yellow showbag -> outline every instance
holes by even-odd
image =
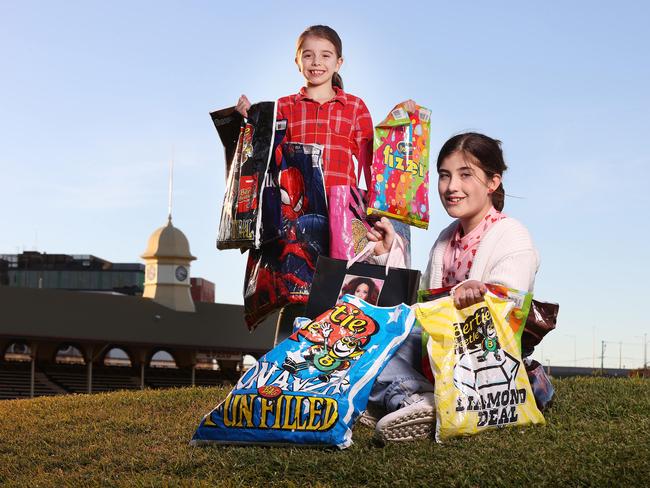
[[[439,442],[457,436],[476,434],[486,429],[516,425],[545,424],[544,417],[537,408],[524,365],[521,359],[521,338],[532,295],[489,284],[488,290],[482,302],[461,310],[456,309],[450,296],[443,297],[431,302],[414,305],[417,320],[428,335],[425,343],[429,362],[435,381],[435,397],[437,421],[435,438]]]

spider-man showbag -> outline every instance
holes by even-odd
[[[428,228],[429,216],[429,206],[428,201],[429,183],[430,121],[431,111],[418,105],[414,113],[407,112],[403,104],[399,104],[390,113],[387,118],[375,127],[374,142],[374,155],[372,167],[372,181],[369,190],[368,215],[387,216],[421,228]]]
[[[531,295],[495,285],[489,285],[483,301],[458,311],[449,295],[429,302],[413,306],[417,321],[429,335],[426,345],[430,365],[435,380],[436,428],[436,440],[440,442],[451,437],[475,434],[487,429],[508,426],[546,423],[537,407],[521,356],[521,337],[530,305]]]
[[[303,319],[297,320],[300,326],[294,333],[265,355],[241,377],[236,386],[220,404],[202,420],[192,440],[193,445],[214,443],[231,444],[291,444],[347,447],[352,444],[352,425],[366,407],[371,387],[376,377],[410,332],[414,319],[410,307],[404,304],[393,307],[375,307],[352,295],[345,295],[340,302],[312,321]]]
[[[275,165],[269,169],[263,193],[265,201],[274,202],[279,210],[279,239],[262,245],[260,249],[250,251],[247,266],[244,288],[245,319],[249,328],[253,328],[273,311],[289,303],[307,303],[318,255],[327,255],[329,242],[327,208],[321,161],[321,146],[296,143],[284,143],[275,152]]]

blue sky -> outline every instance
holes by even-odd
[[[356,2],[332,9],[331,2],[186,2],[0,1],[0,163],[2,219],[0,254],[35,249],[50,253],[93,254],[115,262],[138,262],[150,233],[166,220],[168,163],[175,153],[174,223],[187,234],[196,260],[191,273],[215,281],[217,301],[241,304],[245,259],[236,251],[216,251],[214,243],[224,190],[223,152],[207,112],[233,104],[242,92],[254,101],[269,100],[297,91],[303,82],[293,62],[296,37],[306,26],[320,22],[336,28],[343,41],[345,62],[342,71],[346,89],[364,99],[377,122],[398,102],[409,97],[432,109],[432,153],[454,133],[475,129],[502,140],[509,169],[503,181],[508,195],[505,212],[528,225],[543,259],[535,290],[538,299],[561,302],[559,326],[536,352],[536,358],[558,364],[590,366],[606,340],[605,365],[638,366],[642,360],[642,335],[650,333],[650,320],[645,308],[649,262],[647,257],[650,165],[650,71],[647,3],[529,2],[410,2],[398,8],[394,2]],[[449,219],[433,193],[429,231],[413,229],[413,266],[424,269],[429,248]]]

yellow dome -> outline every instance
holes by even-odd
[[[143,259],[158,258],[181,258],[191,260],[197,259],[190,253],[189,243],[184,233],[172,225],[170,217],[166,226],[160,228],[153,232],[148,241],[147,247],[142,257]]]

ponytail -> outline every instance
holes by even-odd
[[[495,209],[500,212],[503,210],[505,201],[505,191],[502,183],[500,183],[498,188],[491,194],[492,203]]]
[[[333,74],[332,82],[332,86],[340,89],[343,90],[343,83],[342,78],[338,72],[337,72]]]

